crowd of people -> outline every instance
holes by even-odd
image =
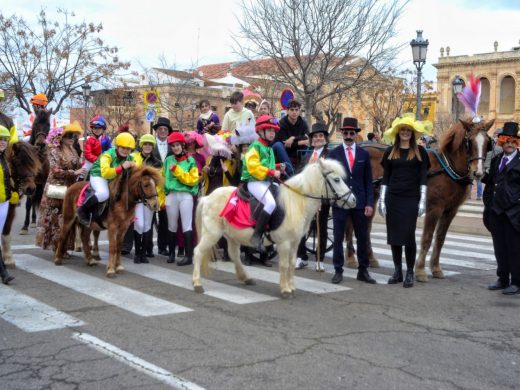
[[[265,100],[245,99],[243,92],[234,92],[229,99],[231,107],[221,121],[206,98],[199,102],[200,113],[195,130],[183,132],[173,126],[168,118],[159,117],[153,127],[154,133],[138,137],[128,125],[122,126],[113,140],[107,134],[107,122],[103,116],[97,115],[90,119],[86,137],[82,138],[83,130],[77,122],[50,130],[45,140],[48,150],[49,174],[43,192],[37,228],[36,243],[44,249],[56,250],[59,234],[63,196],[59,192],[78,180],[89,180],[90,186],[77,210],[79,222],[88,226],[97,216],[96,207],[109,199],[109,183],[127,170],[145,165],[161,170],[165,180],[164,186],[157,189],[163,207],[155,214],[142,203],[136,205],[134,221],[126,233],[122,252],[128,254],[134,248],[134,263],[149,263],[148,258],[154,257],[154,226],[156,226],[158,253],[179,266],[192,264],[194,247],[197,241],[194,218],[198,197],[208,195],[221,186],[241,185],[260,203],[250,247],[243,248],[245,264],[256,262],[271,267],[270,248],[263,248],[262,239],[276,206],[274,183],[286,179],[322,158],[335,159],[345,168],[347,185],[352,189],[357,201],[354,209],[342,209],[323,201],[317,217],[319,243],[316,270],[323,271],[329,215],[332,211],[334,273],[331,283],[342,283],[344,261],[344,238],[347,219],[351,219],[357,242],[358,271],[357,280],[371,284],[377,283],[369,274],[368,243],[368,223],[376,207],[386,221],[387,243],[391,249],[394,271],[387,283],[413,287],[416,250],[415,232],[417,219],[426,213],[428,156],[422,144],[431,139],[430,127],[408,115],[396,118],[384,135],[384,139],[389,145],[380,163],[384,170],[379,201],[375,206],[371,163],[369,153],[358,144],[361,129],[356,118],[345,117],[339,130],[343,142],[333,148],[329,147],[329,132],[323,123],[315,123],[310,128],[301,115],[301,103],[292,99],[287,106],[287,115],[280,119],[272,116],[270,104]],[[496,134],[504,151],[492,160],[484,183],[485,221],[493,236],[498,265],[498,281],[488,288],[514,294],[520,292],[519,237],[520,206],[518,200],[520,175],[518,124],[507,123],[501,135]],[[0,126],[0,229],[5,221],[12,190],[4,155],[9,142],[14,142],[12,127]],[[306,242],[303,237],[296,258],[296,269],[307,267]],[[38,94],[32,100],[34,111],[46,110],[47,100]],[[13,279],[4,266],[0,250],[0,269],[2,281],[7,284]],[[370,132],[367,142],[380,142],[379,136]],[[223,238],[219,245],[227,259],[227,245]],[[402,262],[403,246],[407,270],[404,276]],[[72,239],[66,246],[70,251],[74,244]]]

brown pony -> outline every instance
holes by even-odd
[[[38,155],[37,149],[33,146],[24,142],[18,142],[8,146],[6,153],[6,160],[8,164],[12,180],[14,184],[13,190],[17,192],[20,196],[25,195],[29,196],[34,192],[36,187],[35,180],[37,174],[41,169],[41,164]],[[17,204],[10,204],[5,224],[2,233],[2,247],[5,264],[10,268],[14,268],[15,264],[13,260],[10,245],[10,234],[16,211]]]
[[[147,166],[139,168],[134,168],[127,174],[120,175],[109,184],[110,192],[109,207],[106,218],[102,223],[107,225],[109,245],[109,258],[107,266],[107,277],[115,277],[116,272],[124,271],[120,257],[123,238],[135,215],[135,203],[144,202],[152,211],[159,211],[159,203],[156,188],[163,185],[163,177],[158,169]],[[99,231],[105,228],[92,221],[89,227],[78,224],[76,213],[77,202],[81,192],[87,182],[82,181],[73,184],[67,190],[63,204],[63,224],[61,229],[59,242],[56,251],[54,261],[56,265],[62,265],[69,237],[74,233],[76,225],[80,225],[82,244],[87,265],[91,266],[99,264],[92,253],[89,243],[91,231]],[[95,234],[94,249],[97,253],[97,235]]]
[[[425,218],[420,250],[416,267],[416,280],[424,282],[428,281],[425,271],[425,259],[431,244],[434,232],[435,232],[435,242],[430,261],[430,269],[434,278],[444,278],[439,259],[442,247],[449,227],[459,208],[467,198],[470,184],[474,177],[478,179],[484,175],[484,161],[486,157],[486,152],[493,146],[487,132],[495,121],[474,123],[461,120],[453,125],[442,137],[438,153],[447,169],[444,169],[439,160],[432,151],[428,152],[431,165],[428,181],[427,210]]]

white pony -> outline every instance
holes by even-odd
[[[270,237],[276,244],[279,257],[280,287],[282,298],[290,298],[295,291],[294,280],[294,273],[297,249],[301,239],[308,230],[311,222],[321,204],[322,199],[331,199],[337,207],[348,208],[355,207],[356,201],[354,195],[344,181],[345,175],[344,168],[337,161],[320,159],[317,163],[308,165],[300,174],[294,176],[281,186],[277,204],[285,210],[285,217],[281,225],[275,230],[270,232]],[[242,265],[240,258],[240,245],[249,245],[253,232],[253,228],[237,229],[228,223],[227,219],[218,216],[236,187],[221,187],[205,197],[199,199],[196,214],[196,221],[197,231],[200,236],[199,242],[194,251],[194,268],[192,277],[195,291],[199,293],[205,292],[201,283],[200,272],[208,274],[212,247],[224,236],[228,243],[228,253],[235,265],[236,274],[238,279],[248,285],[256,284],[247,274]]]

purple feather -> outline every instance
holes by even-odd
[[[469,85],[464,87],[463,91],[457,94],[458,99],[473,116],[477,116],[478,106],[480,101],[481,91],[481,84],[479,79],[475,79],[475,77],[471,73],[470,81]]]

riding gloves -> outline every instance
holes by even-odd
[[[425,185],[421,185],[420,188],[420,199],[419,204],[418,215],[419,217],[423,217],[426,212],[426,207],[427,207],[426,203],[427,195],[427,186]]]
[[[379,200],[378,205],[378,210],[380,214],[383,218],[386,218],[386,205],[385,201],[386,197],[387,187],[386,185],[382,185],[381,187]]]

